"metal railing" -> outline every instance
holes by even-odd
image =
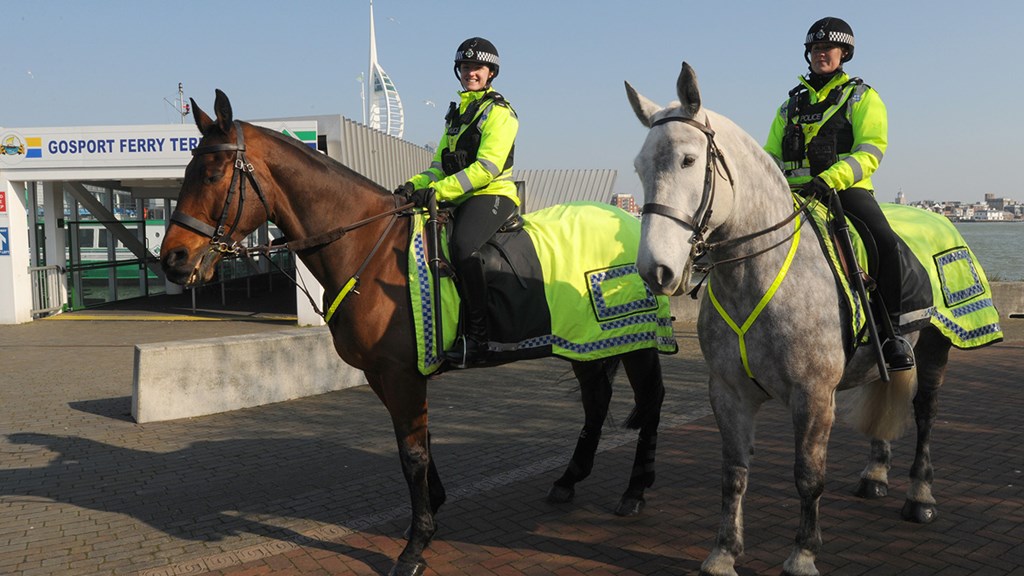
[[[58,265],[29,267],[32,285],[32,308],[31,313],[34,319],[62,310],[66,303],[66,291],[64,287],[64,281],[65,269]]]
[[[191,295],[193,313],[197,312],[197,295],[203,291],[211,289],[215,286],[219,288],[221,306],[227,306],[229,284],[237,288],[244,284],[245,298],[251,298],[253,290],[252,282],[264,280],[268,282],[267,290],[273,291],[274,276],[283,271],[288,274],[294,274],[295,266],[295,254],[287,249],[279,248],[267,253],[257,253],[249,257],[232,256],[226,257],[218,262],[215,280],[198,287],[188,289]]]

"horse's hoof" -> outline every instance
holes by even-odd
[[[886,497],[888,494],[888,484],[879,481],[861,478],[858,487],[853,493],[858,497],[869,499],[877,499]]]
[[[622,517],[626,517],[639,515],[645,506],[645,500],[642,498],[627,497],[623,496],[615,510],[615,515]]]
[[[554,504],[562,504],[571,502],[574,498],[575,492],[574,488],[570,487],[568,488],[557,485],[552,486],[547,495],[547,502]]]
[[[901,510],[901,516],[904,520],[922,524],[927,524],[932,522],[938,518],[938,511],[934,504],[921,503],[907,500]]]
[[[426,563],[422,561],[414,562],[398,561],[393,567],[389,573],[389,576],[421,576],[425,573],[426,567]]]

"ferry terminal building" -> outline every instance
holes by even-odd
[[[143,234],[150,210],[161,214],[158,226],[164,226],[180,190],[182,176],[201,135],[192,123],[186,124],[0,128],[0,324],[18,324],[69,309],[68,293],[89,290],[80,272],[95,269],[83,264],[78,233],[86,227],[101,228],[108,241],[109,262],[94,264],[109,272],[109,289],[115,293],[126,282],[113,271],[125,269],[118,258],[129,257],[137,268],[136,281],[145,285],[144,294],[181,291],[179,286],[166,284],[157,257],[162,229]],[[432,151],[337,115],[261,120],[252,122],[293,136],[391,190],[430,164]],[[598,169],[559,169],[555,170],[515,170],[525,210],[534,210],[559,203],[580,200],[609,202],[617,171]],[[296,297],[300,326],[321,323],[303,294]],[[255,241],[268,242],[265,227]],[[320,287],[310,280],[307,287]],[[79,306],[77,296],[71,307]]]

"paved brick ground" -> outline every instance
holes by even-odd
[[[290,328],[292,324],[252,315],[217,321],[142,321],[147,310],[131,320],[51,320],[20,326],[0,326],[0,547],[0,574],[51,575],[171,574],[250,575],[385,574],[402,547],[409,508],[386,412],[369,390],[358,388],[270,406],[195,419],[139,425],[129,419],[133,347],[139,343]],[[545,360],[447,375],[431,382],[431,414],[435,454],[449,494],[437,535],[426,556],[432,573],[443,575],[651,575],[696,573],[718,529],[719,439],[703,390],[706,374],[692,329],[679,327],[683,354],[664,358],[669,390],[659,446],[659,476],[642,517],[623,519],[610,514],[630,470],[633,435],[607,426],[594,475],[579,487],[574,504],[554,507],[543,496],[565,465],[583,417],[564,362]],[[898,520],[913,439],[896,442],[890,498],[867,502],[850,496],[867,454],[866,444],[846,425],[837,425],[831,441],[829,480],[822,507],[825,546],[817,565],[824,574],[926,574],[1024,574],[1024,438],[1021,369],[1024,358],[1024,329],[1012,324],[1010,342],[971,352],[954,351],[933,445],[940,518],[926,527]],[[762,411],[750,490],[745,504],[747,552],[738,563],[739,574],[777,573],[791,546],[798,507],[792,480],[791,425],[781,406],[773,402]],[[612,414],[621,422],[630,408],[628,386],[619,383]],[[133,313],[107,312],[109,319]]]

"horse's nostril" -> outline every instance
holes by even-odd
[[[163,266],[165,270],[169,269],[173,269],[181,265],[185,262],[187,262],[188,256],[188,249],[181,247],[168,251],[163,258]]]

